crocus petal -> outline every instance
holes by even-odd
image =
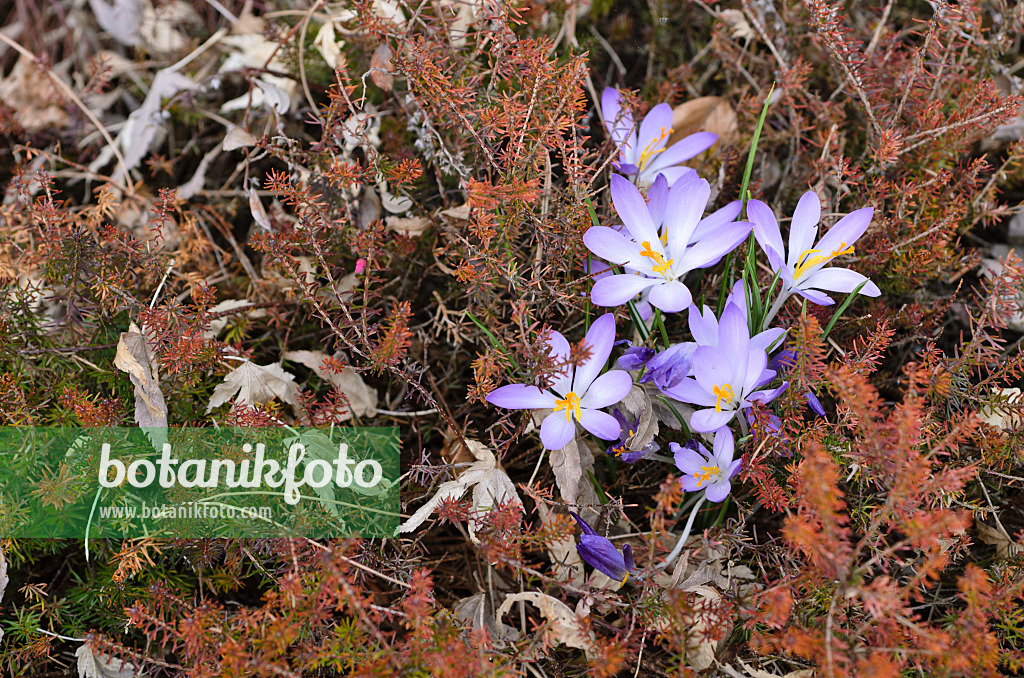
[[[622,549],[623,557],[625,566],[627,571],[631,572],[635,570],[635,563],[633,555],[631,546],[629,544],[625,544]]]
[[[689,309],[688,322],[691,334],[698,345],[705,346],[718,346],[718,322],[710,308],[704,305],[702,313],[696,306],[691,305]]]
[[[584,534],[597,535],[598,533],[575,512],[570,511],[570,515],[575,519],[577,523],[580,527]]]
[[[871,222],[874,208],[869,207],[854,211],[841,219],[822,237],[817,246],[822,256],[828,256],[834,251],[838,251],[854,244],[863,234]]]
[[[614,341],[615,329],[614,314],[606,313],[593,322],[583,341],[590,348],[590,358],[584,363],[577,366],[572,386],[572,390],[582,397],[596,377],[603,370],[611,351]]]
[[[624,557],[607,538],[594,534],[585,534],[580,537],[580,542],[577,548],[579,553],[584,560],[597,570],[617,581],[623,581],[628,574]]]
[[[640,162],[640,155],[644,150],[655,151],[664,147],[668,140],[672,124],[672,107],[665,103],[652,107],[643,120],[640,125],[638,141],[637,161]],[[647,155],[651,164],[656,160],[657,156]]]
[[[507,409],[530,409],[551,408],[555,406],[555,396],[551,393],[542,391],[535,385],[512,384],[498,388],[486,396],[486,400],[493,405]]]
[[[835,303],[833,299],[824,293],[814,290],[808,289],[796,288],[795,292],[809,301],[818,305],[824,306],[828,306]]]
[[[649,302],[655,307],[669,313],[683,311],[692,301],[692,296],[687,286],[677,280],[658,283],[651,287],[649,295]]]
[[[723,312],[718,328],[718,346],[727,356],[732,356],[733,360],[738,360],[748,354],[750,341],[745,312],[736,304],[727,304]]]
[[[596,255],[615,264],[622,264],[638,257],[637,248],[628,237],[611,228],[600,226],[595,226],[590,228],[584,233],[583,240],[588,249]]]
[[[696,228],[691,235],[690,240],[692,243],[698,241],[709,235],[714,233],[722,226],[728,223],[735,221],[742,209],[742,201],[736,200],[719,209],[701,220]]]
[[[735,442],[731,430],[724,428],[715,432],[713,456],[720,469],[726,469],[733,461],[735,446]]]
[[[759,349],[767,351],[778,343],[787,332],[786,328],[771,328],[756,335],[750,339],[750,349]]]
[[[729,480],[718,480],[706,485],[705,496],[708,501],[716,503],[720,502],[726,498],[731,490],[731,484]]]
[[[613,204],[617,213],[627,229],[637,243],[647,242],[660,245],[660,238],[658,231],[653,222],[645,200],[637,188],[624,177],[613,174],[610,181],[610,188]]]
[[[748,351],[746,354],[747,358],[747,362],[742,380],[741,388],[743,393],[749,393],[759,386],[773,379],[776,375],[769,370],[766,370],[767,356],[764,351]]]
[[[650,170],[661,170],[670,166],[677,165],[698,155],[712,146],[718,139],[717,135],[709,132],[697,132],[686,137],[670,146],[650,163]]]
[[[843,293],[850,293],[862,283],[868,280],[864,275],[845,268],[827,267],[814,272],[801,282],[799,287]],[[866,283],[861,293],[869,287]]]
[[[540,436],[545,448],[549,450],[559,450],[566,446],[574,437],[576,433],[575,423],[567,420],[564,410],[549,414],[542,422]]]
[[[724,410],[718,413],[713,409],[703,409],[696,412],[692,415],[690,423],[691,429],[697,432],[706,433],[716,430],[725,426],[731,421],[735,414],[735,410]]]
[[[565,366],[557,374],[553,375],[551,387],[555,392],[563,395],[569,392],[571,388],[573,369],[571,365],[565,364],[570,356],[571,349],[569,343],[561,333],[551,330],[548,334],[546,339],[549,347],[549,356],[556,362]]]
[[[695,170],[688,167],[674,166],[660,169],[655,172],[656,177],[665,177],[670,187],[672,187],[699,178],[699,176]]]
[[[700,479],[697,478],[692,474],[680,476],[679,482],[682,489],[687,492],[696,492],[703,489],[703,484]]]
[[[635,125],[631,112],[627,109],[622,111],[621,102],[621,96],[617,89],[610,88],[605,89],[602,95],[602,114],[605,120],[606,127],[615,145],[623,150],[631,149],[636,150],[636,134]],[[628,147],[622,148],[627,142],[631,142]]]
[[[707,465],[708,459],[697,452],[687,447],[679,445],[675,443],[670,443],[670,447],[674,453],[674,461],[677,468],[685,475],[690,475],[701,472],[701,466]]]
[[[714,237],[706,237],[687,249],[683,256],[673,267],[673,271],[686,271],[711,266],[718,262],[723,256],[736,248],[750,233],[752,226],[749,222],[732,222],[720,228]]]
[[[639,346],[628,348],[616,362],[616,366],[622,370],[636,370],[646,365],[655,355],[655,350],[652,348]]]
[[[825,417],[826,415],[825,411],[820,401],[812,391],[807,391],[805,396],[809,406],[819,417]]]
[[[614,440],[618,439],[621,430],[618,421],[611,415],[600,410],[584,408],[581,413],[580,424],[588,431],[603,440]]]
[[[581,397],[581,408],[601,408],[610,406],[621,401],[627,396],[633,385],[632,378],[625,370],[611,370],[597,377]]]
[[[625,162],[613,162],[612,165],[617,171],[624,175],[629,176],[635,175],[639,172],[639,168],[636,164]],[[631,148],[636,144],[635,133],[630,136],[633,145]],[[622,153],[626,153],[627,152],[626,148],[623,148]]]
[[[747,214],[749,219],[753,224],[753,231],[756,239],[761,248],[769,258],[769,262],[773,270],[777,271],[783,266],[785,253],[779,225],[772,210],[764,203],[755,199],[750,199],[747,204]]]
[[[669,194],[669,183],[665,175],[659,174],[655,179],[648,192],[647,200],[648,202],[648,210],[651,216],[653,222],[657,225],[663,222]]]
[[[727,354],[718,347],[701,346],[694,352],[693,363],[694,377],[702,388],[709,393],[713,393],[716,386],[720,387],[725,384],[732,384],[734,372],[733,365],[733,360],[742,360],[746,357]],[[738,391],[740,384],[732,385],[736,396],[740,395]],[[737,363],[736,368],[744,369],[745,365]]]
[[[590,258],[585,261],[584,263],[583,269],[585,274],[593,276],[593,281],[612,274],[611,267],[605,262],[598,259]]]
[[[795,269],[803,253],[813,248],[813,244],[817,233],[817,228],[821,213],[820,198],[812,191],[808,191],[801,198],[794,212],[791,224],[789,239],[789,249],[787,262],[791,269]]]
[[[666,211],[665,230],[667,237],[667,245],[670,256],[676,256],[684,252],[691,239],[692,234],[698,224],[710,198],[710,185],[706,179],[701,179],[679,186],[674,186],[669,195]]]
[[[756,391],[747,396],[747,400],[751,402],[758,402],[765,404],[774,400],[788,388],[789,384],[788,382],[783,382],[779,387],[769,390]]]
[[[700,406],[715,406],[717,399],[709,389],[704,389],[694,378],[686,378],[668,388],[663,388],[662,391],[668,396],[681,402],[688,403]]]
[[[592,300],[597,306],[610,307],[623,305],[638,294],[656,284],[657,280],[637,275],[625,274],[619,274],[603,278],[596,282],[592,290]]]

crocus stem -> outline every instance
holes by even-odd
[[[663,342],[663,346],[666,350],[670,347],[670,342],[668,336],[666,327],[660,309],[655,309],[655,321],[660,330]]]
[[[787,294],[780,294],[764,317],[761,324],[761,331],[763,331],[769,327],[771,322],[781,309],[789,295]]]
[[[679,540],[671,553],[667,556],[665,561],[657,567],[660,569],[665,569],[679,556],[689,536],[696,516],[707,496],[702,495],[693,508]]]

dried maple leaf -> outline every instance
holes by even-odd
[[[212,395],[207,409],[207,413],[233,399],[238,405],[254,405],[266,403],[275,398],[289,404],[296,409],[299,405],[297,388],[294,382],[294,376],[287,372],[278,364],[262,366],[250,362],[246,362],[226,375],[223,383],[217,386]]]

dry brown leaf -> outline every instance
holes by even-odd
[[[48,129],[64,127],[68,121],[68,116],[54,87],[49,78],[39,70],[31,58],[21,56],[8,76],[0,79],[0,102],[14,111],[14,118],[27,132],[37,132]]]
[[[79,678],[143,678],[144,674],[130,662],[96,651],[88,641],[76,651]]]
[[[255,145],[258,139],[253,135],[243,128],[239,126],[232,126],[226,134],[221,146],[224,151],[229,151]]]
[[[376,86],[384,90],[392,90],[394,82],[394,77],[391,73],[391,61],[393,54],[391,49],[387,43],[381,43],[375,50],[371,58],[370,65],[370,77]]]
[[[115,367],[128,374],[135,387],[135,418],[140,427],[163,428],[167,427],[167,408],[163,394],[159,387],[159,379],[156,361],[145,337],[135,323],[131,323],[128,332],[121,333],[114,362]]]
[[[313,44],[324,60],[331,69],[336,69],[342,56],[342,51],[341,47],[345,43],[338,40],[334,27],[334,20],[329,20],[322,25],[315,37]]]
[[[471,465],[455,480],[443,483],[433,497],[400,526],[399,533],[406,533],[414,531],[428,518],[442,501],[460,499],[471,486],[473,489],[472,501],[474,511],[478,513],[491,509],[495,504],[513,502],[522,504],[515,487],[505,472],[498,464],[491,450],[478,441],[468,440],[467,445],[477,461]],[[470,536],[473,537],[473,524],[471,520],[470,525]]]
[[[431,224],[430,220],[424,217],[404,217],[390,216],[385,218],[385,223],[389,229],[401,235],[408,237],[416,237],[421,235]]]
[[[287,372],[278,364],[262,366],[246,361],[226,375],[223,383],[217,386],[212,395],[207,409],[207,413],[233,399],[238,405],[252,405],[263,404],[275,398],[289,404],[295,409],[299,409],[298,392],[294,380],[294,376]]]
[[[582,587],[585,574],[582,560],[576,545],[575,537],[570,534],[560,540],[546,543],[548,556],[553,565],[556,579],[560,582],[567,582],[577,587]],[[550,524],[552,512],[542,502],[537,502],[536,507],[544,525]]]
[[[639,451],[652,442],[659,431],[659,424],[651,398],[646,389],[642,386],[634,384],[630,391],[622,402],[623,408],[635,421],[633,433],[625,442],[628,449],[632,451]]]
[[[141,29],[143,21],[143,8],[138,0],[114,0],[113,4],[109,3],[104,0],[89,0],[89,5],[100,27],[105,33],[124,46],[132,47],[141,44]]]
[[[723,672],[732,678],[813,678],[814,674],[813,669],[804,669],[789,672],[783,675],[769,672],[762,669],[750,666],[740,659],[736,660],[743,672],[741,673],[731,666],[723,666]]]
[[[454,604],[453,611],[458,619],[470,626],[475,631],[486,630],[492,642],[503,644],[508,641],[515,642],[519,637],[519,630],[503,623],[499,624],[495,622],[495,615],[488,595],[482,593],[461,599]]]
[[[1022,420],[1021,416],[1003,411],[998,411],[994,408],[984,408],[979,412],[980,420],[994,427],[1006,429],[1012,429],[1019,428],[1022,424]],[[995,388],[992,393],[1003,398],[1008,404],[1021,405],[1022,393],[1021,388]]]
[[[734,144],[739,138],[737,116],[729,102],[722,97],[708,96],[690,100],[673,108],[673,132],[668,144],[674,143],[695,132],[706,131],[719,135],[715,148]]]
[[[996,547],[996,555],[997,559],[1008,559],[1024,552],[1024,546],[1015,542],[1005,530],[1002,526],[998,525],[991,526],[980,521],[976,521],[975,526],[978,532],[979,538],[982,542]]]
[[[361,418],[372,417],[376,415],[378,398],[376,391],[365,383],[360,375],[348,366],[338,373],[324,368],[324,360],[328,357],[321,351],[304,351],[290,351],[283,354],[283,359],[300,363],[310,368],[321,378],[334,386],[345,395],[350,407],[351,413],[346,413],[339,421],[346,421],[351,418],[352,413]]]
[[[753,39],[756,35],[754,30],[741,10],[733,9],[718,11],[717,17],[732,28],[731,34],[733,38],[748,40]]]
[[[537,592],[521,592],[508,595],[496,614],[496,621],[500,624],[502,619],[516,601],[526,601],[537,607],[550,624],[550,633],[555,641],[567,646],[588,651],[594,646],[594,639],[592,634],[582,632],[585,627],[583,619],[564,603],[548,595]]]

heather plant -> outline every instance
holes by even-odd
[[[1017,255],[1024,167],[1019,70],[1024,9],[1011,2],[855,3],[526,3],[362,1],[329,4],[93,2],[8,7],[0,37],[0,276],[0,415],[5,426],[399,427],[402,452],[402,524],[391,538],[0,539],[0,665],[9,676],[56,675],[74,664],[81,677],[419,675],[997,676],[1024,670],[1023,332],[1024,265]],[[82,493],[68,465],[36,478],[30,502],[0,488],[3,535],[30,520],[32,501],[60,510]]]

